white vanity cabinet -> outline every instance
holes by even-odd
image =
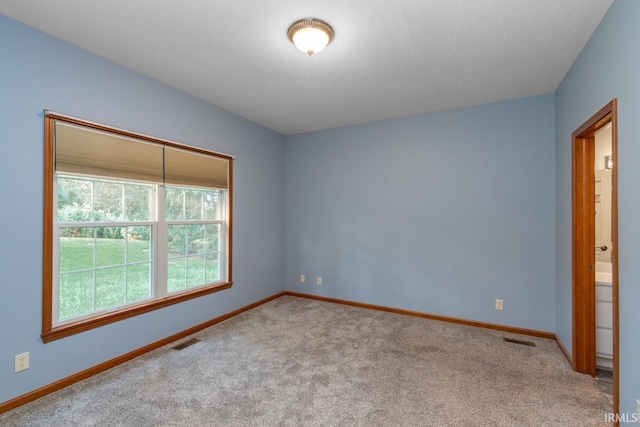
[[[596,273],[596,366],[604,368],[613,369],[613,322],[612,299],[612,294],[611,273]]]

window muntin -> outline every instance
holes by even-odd
[[[47,112],[45,116],[45,208],[44,222],[43,338],[46,342],[162,307],[228,288],[231,284],[231,157]]]

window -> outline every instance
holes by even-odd
[[[46,342],[139,314],[231,287],[231,183],[232,157],[103,126],[47,112],[45,119],[45,182],[43,338]]]

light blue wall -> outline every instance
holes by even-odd
[[[565,346],[570,350],[572,341],[571,300],[571,133],[614,98],[618,98],[619,118],[618,148],[619,184],[619,274],[620,306],[620,350],[621,412],[635,413],[635,399],[640,398],[640,341],[638,331],[640,323],[640,271],[638,267],[640,256],[640,112],[640,13],[640,2],[633,0],[616,0],[603,21],[567,75],[556,93],[557,216],[556,220],[557,282],[557,332]]]
[[[218,108],[163,85],[0,15],[0,204],[0,403],[263,298],[282,291],[284,270],[284,137]],[[232,289],[170,307],[47,344],[41,343],[43,175],[43,123],[42,112],[44,108],[94,121],[179,142],[235,155],[234,254],[234,285]],[[26,351],[31,352],[31,369],[17,374],[13,374],[13,355]]]
[[[552,94],[363,125],[286,137],[286,249],[285,286],[288,290],[467,319],[555,332],[555,236],[554,98]],[[504,299],[504,311],[495,311],[495,298]],[[307,275],[307,284],[299,284],[299,274]],[[316,276],[323,276],[323,286],[315,285]]]

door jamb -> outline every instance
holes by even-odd
[[[573,332],[572,346],[573,369],[596,377],[595,334],[595,272],[591,270],[595,264],[595,176],[594,167],[595,145],[595,132],[611,121],[613,166],[612,171],[612,277],[613,321],[613,412],[619,414],[619,336],[618,239],[618,194],[617,99],[614,99],[572,133],[572,213],[573,219],[572,282]]]

